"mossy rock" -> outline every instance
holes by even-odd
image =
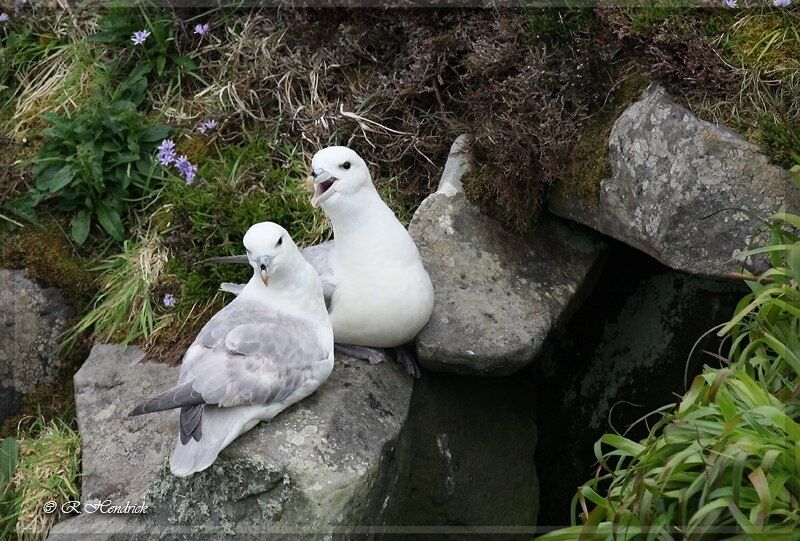
[[[596,203],[600,182],[611,175],[611,167],[608,156],[609,138],[615,122],[628,105],[636,100],[650,83],[649,77],[641,73],[637,73],[627,78],[611,96],[607,103],[587,124],[583,129],[579,140],[572,152],[568,166],[568,180],[563,183],[563,190],[578,197],[582,201],[589,203]]]
[[[53,220],[44,223],[42,227],[31,225],[12,233],[6,233],[0,245],[0,268],[24,268],[28,277],[42,286],[58,288],[67,300],[79,309],[87,304],[95,292],[94,273],[91,269],[94,265],[94,261],[78,254],[64,235],[61,224]]]

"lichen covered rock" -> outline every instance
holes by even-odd
[[[32,391],[37,387],[55,381],[58,377],[61,366],[59,358],[55,351],[59,343],[59,336],[65,331],[74,311],[65,301],[60,292],[54,288],[43,288],[26,278],[23,270],[0,269],[0,312],[2,319],[0,326],[0,424],[15,413],[20,406],[22,395]]]
[[[51,538],[103,533],[103,538],[140,532],[155,538],[183,538],[199,533],[215,534],[240,533],[254,535],[328,532],[372,523],[384,499],[388,461],[408,411],[412,382],[396,363],[374,365],[338,355],[331,377],[316,393],[285,411],[269,423],[263,423],[232,443],[209,469],[186,478],[176,478],[169,473],[168,460],[177,436],[177,411],[130,418],[126,415],[141,399],[159,394],[177,380],[178,367],[143,362],[140,349],[98,345],[75,377],[78,420],[83,442],[82,503],[106,502],[149,506],[146,514],[106,514],[85,512],[55,526]]]
[[[415,340],[421,365],[432,370],[478,375],[499,376],[510,374],[532,361],[551,331],[580,299],[603,250],[603,243],[558,219],[543,217],[534,233],[527,236],[514,235],[480,212],[465,196],[460,179],[470,166],[462,149],[464,141],[462,136],[454,144],[437,191],[425,200],[415,214],[409,230],[416,243],[435,288],[435,304],[431,319]]]
[[[582,201],[562,188],[551,195],[548,207],[556,214],[579,222],[641,250],[674,269],[707,276],[723,276],[743,264],[755,271],[765,268],[763,258],[744,260],[741,255],[762,220],[785,207],[792,212],[800,211],[800,192],[792,185],[789,172],[771,164],[758,148],[727,128],[698,119],[686,109],[674,103],[661,86],[651,84],[636,102],[629,106],[614,125],[609,142],[610,177],[601,181],[598,201],[593,204]]]

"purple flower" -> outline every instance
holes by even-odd
[[[207,35],[210,29],[210,25],[208,24],[197,24],[194,28],[194,33],[198,35],[203,36]]]
[[[190,162],[185,156],[179,156],[175,162],[176,167],[184,178],[187,184],[191,184],[194,180],[196,175],[197,167]]]
[[[2,23],[9,21],[9,15],[6,13],[0,13],[0,22],[4,22]]]
[[[791,0],[774,0],[773,3],[775,7],[787,7],[791,4]]]
[[[131,39],[134,45],[140,45],[144,43],[150,35],[150,32],[146,30],[142,30],[134,33]]]
[[[158,162],[164,165],[169,165],[175,162],[176,158],[175,143],[169,139],[164,139],[158,148],[158,153],[157,158]]]
[[[215,129],[217,125],[216,120],[208,120],[201,123],[197,128],[201,133],[205,134]]]
[[[174,307],[175,303],[175,299],[173,295],[169,293],[166,293],[163,299],[163,304],[167,307]]]
[[[728,8],[735,8],[737,3],[737,0],[725,0],[725,3]]]

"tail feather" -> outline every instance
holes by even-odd
[[[254,427],[260,419],[264,411],[264,406],[242,406],[231,408],[220,408],[206,405],[200,415],[202,419],[197,426],[203,429],[196,434],[200,437],[195,439],[195,433],[191,433],[191,437],[185,437],[182,428],[169,464],[171,472],[178,477],[184,477],[203,470],[211,466],[221,451],[231,443],[238,436]]]
[[[182,407],[180,417],[180,439],[181,443],[186,444],[191,438],[198,442],[202,436],[202,423],[203,413],[205,405],[200,403],[200,405],[189,407]]]

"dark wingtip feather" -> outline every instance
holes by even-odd
[[[129,412],[128,417],[138,416],[146,413],[145,408],[146,403],[142,403],[137,406],[132,410]]]

